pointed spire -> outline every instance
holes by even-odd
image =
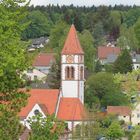
[[[77,35],[76,30],[74,25],[72,23],[72,25],[69,32],[66,40],[65,43],[64,47],[61,53],[64,54],[84,54],[83,50],[82,49]]]

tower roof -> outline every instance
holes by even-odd
[[[72,25],[68,34],[67,38],[65,42],[64,47],[61,53],[64,54],[84,54],[83,49],[82,49],[77,35],[76,30],[74,25]]]

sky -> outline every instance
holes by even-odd
[[[78,5],[79,6],[85,6],[83,5],[87,6],[89,6],[96,5],[94,6],[103,5],[113,5],[117,4],[117,5],[121,4],[126,5],[135,5],[133,4],[138,5],[140,6],[140,0],[31,0],[31,6],[32,4],[36,6],[37,5],[44,5],[53,4],[57,5],[55,4],[64,5],[68,5],[72,4],[76,6]]]

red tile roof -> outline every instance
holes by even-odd
[[[85,117],[85,112],[84,107],[80,100],[77,98],[61,98],[60,103],[60,104],[57,116],[58,118],[58,119],[70,121],[75,120],[73,121],[83,120]]]
[[[69,32],[66,40],[65,43],[64,47],[61,53],[64,54],[84,54],[83,50],[82,49],[77,35],[76,30],[74,25],[72,25]]]
[[[121,49],[117,47],[113,47],[101,46],[102,47],[98,47],[98,58],[101,59],[106,59],[108,55],[112,54],[119,55],[121,51]]]
[[[52,89],[54,90],[48,89],[33,89],[31,90],[27,93],[31,96],[28,99],[28,105],[27,103],[26,107],[22,108],[19,114],[19,115],[22,119],[22,117],[27,117],[28,113],[31,111],[35,104],[43,105],[43,109],[44,107],[45,105],[45,109],[44,108],[43,111],[46,110],[47,108],[47,111],[50,115],[54,113],[55,113],[55,111],[58,99],[59,94],[59,90],[57,89]]]
[[[108,106],[107,109],[107,113],[110,114],[119,115],[123,116],[127,116],[131,115],[131,109],[127,106]]]
[[[40,53],[35,59],[33,62],[33,66],[48,66],[55,61],[54,54],[50,53]]]

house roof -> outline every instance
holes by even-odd
[[[55,61],[54,54],[52,53],[39,53],[41,54],[37,55],[33,62],[33,66],[46,66],[47,67],[48,66]]]
[[[36,104],[40,104],[38,105],[42,108],[40,109],[43,109],[43,113],[45,111],[51,115],[51,114],[55,113],[55,111],[59,95],[59,90],[57,89],[32,89],[28,92],[27,93],[31,96],[28,99],[27,105],[21,109],[20,113],[19,114],[19,115],[21,118],[26,117],[27,117],[27,116],[34,106]]]
[[[67,38],[65,42],[64,47],[61,53],[64,54],[84,54],[83,50],[82,49],[77,35],[76,30],[74,25],[72,25],[68,34]]]
[[[127,106],[107,106],[107,113],[110,114],[119,115],[123,116],[127,116],[131,115],[131,109]]]
[[[57,115],[58,119],[70,121],[75,120],[73,121],[83,120],[85,117],[85,112],[84,107],[80,100],[77,98],[61,98],[59,108]]]
[[[105,59],[109,56],[108,55],[112,54],[119,55],[121,51],[121,49],[117,47],[113,47],[101,46],[102,47],[98,47],[98,58],[101,59]]]
[[[119,55],[113,54],[109,54],[107,57],[107,63],[114,63],[116,60],[118,56]]]

